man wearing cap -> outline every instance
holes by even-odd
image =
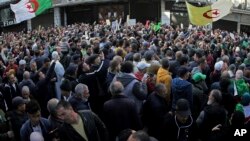
[[[156,83],[161,83],[165,85],[167,90],[166,94],[166,98],[167,102],[171,102],[170,101],[171,85],[172,79],[171,73],[169,71],[169,62],[167,58],[163,58],[161,61],[161,65],[162,65],[159,69],[157,73],[157,76]]]
[[[146,73],[148,67],[150,67],[150,64],[148,64],[145,62],[142,61],[140,62],[136,65],[138,69],[139,70],[135,73],[135,77],[139,80],[142,81],[142,77],[143,78],[145,73]]]
[[[27,70],[26,67],[26,61],[24,60],[20,60],[19,62],[19,66],[17,72],[17,76],[16,74],[18,82],[21,82],[23,78],[23,73]]]
[[[189,102],[185,99],[179,99],[176,104],[176,108],[175,106],[176,111],[173,113],[168,113],[165,118],[165,122],[163,124],[163,129],[161,135],[162,133],[163,140],[180,141],[196,141],[197,139],[196,131],[197,131],[196,123],[194,122],[191,114],[191,110],[189,106]]]
[[[198,117],[198,116],[200,112],[204,107],[206,105],[207,99],[208,97],[206,91],[207,93],[208,88],[205,81],[206,77],[207,76],[199,72],[198,72],[192,75],[192,84],[193,100],[193,105],[196,105],[193,108],[193,116],[194,118]]]
[[[214,66],[214,71],[210,73],[210,78],[211,84],[215,82],[218,82],[220,80],[221,72],[223,64],[223,61],[218,61],[220,62],[216,62]]]

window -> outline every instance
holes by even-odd
[[[11,8],[4,8],[6,9],[1,9],[0,12],[0,21],[8,21],[10,19],[14,19],[14,13],[9,9]]]

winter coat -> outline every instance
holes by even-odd
[[[172,93],[172,98],[173,96],[172,103],[172,109],[174,110],[176,106],[176,102],[180,99],[183,98],[188,100],[191,108],[192,110],[193,104],[193,97],[192,88],[192,84],[186,80],[184,80],[180,78],[176,78],[172,80],[172,89],[171,87]]]
[[[28,120],[22,125],[22,127],[20,131],[21,141],[30,141],[30,135],[33,131],[32,124],[31,126],[31,122],[32,121]],[[49,141],[49,137],[48,133],[50,132],[51,128],[51,126],[48,119],[42,118],[40,120],[40,124],[39,124],[41,128],[42,132],[42,134],[45,140],[47,141],[47,140]]]
[[[137,112],[136,106],[135,102],[126,96],[124,95],[115,95],[111,99],[104,103],[104,110],[103,108],[104,114],[104,122],[107,127],[108,130],[110,135],[110,140],[113,141],[115,138],[122,130],[127,129],[132,129],[137,130],[142,129],[142,126],[139,115]]]
[[[79,113],[78,113],[81,118],[83,122],[85,132],[88,139],[88,141],[109,141],[108,133],[106,127],[102,121],[101,121],[97,115],[90,111],[86,110]],[[60,141],[85,141],[85,139],[69,124],[65,123],[64,122],[62,126],[59,130]]]
[[[143,102],[146,98],[147,94],[147,87],[145,83],[142,83],[137,80],[133,74],[124,73],[120,73],[113,79],[119,81],[123,84],[124,88],[123,94],[134,100],[134,101],[136,105],[138,113],[142,112],[141,111],[142,106]]]
[[[157,73],[157,76],[156,83],[161,83],[165,85],[167,89],[166,99],[169,103],[170,99],[171,89],[172,77],[169,71],[161,67],[160,67]]]
[[[179,122],[176,116],[176,115],[167,114],[165,118],[165,120],[163,124],[163,129],[161,135],[162,133],[162,141],[197,141],[197,127],[194,121],[193,120],[192,116],[189,117],[186,123],[183,123]]]

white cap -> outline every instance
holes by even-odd
[[[142,70],[146,68],[150,67],[150,64],[149,64],[145,62],[142,61],[137,64],[137,68],[140,70]]]
[[[220,62],[216,62],[214,68],[215,70],[220,71],[221,71],[221,70],[223,66],[223,61],[218,61]]]
[[[26,61],[24,60],[20,60],[19,63],[19,65],[26,65]]]

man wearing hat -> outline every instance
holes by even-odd
[[[200,112],[204,107],[206,104],[208,96],[207,95],[208,88],[205,81],[206,77],[207,76],[199,72],[198,72],[192,75],[192,84],[193,100],[193,105],[196,105],[193,108],[193,116],[194,118],[198,117],[198,116]]]
[[[176,111],[173,113],[168,113],[165,119],[165,121],[163,125],[164,130],[162,130],[162,136],[164,139],[165,140],[178,141],[182,141],[186,140],[189,141],[193,141],[197,140],[196,132],[197,128],[195,122],[194,122],[191,114],[191,110],[189,104],[189,102],[185,99],[179,99],[176,104],[176,108],[175,106]]]
[[[135,76],[137,79],[141,81],[144,76],[144,75],[146,72],[148,67],[150,67],[150,64],[148,64],[145,62],[142,61],[140,62],[136,65],[138,69],[138,70],[135,74]]]
[[[27,70],[26,67],[26,61],[24,60],[20,60],[19,62],[19,66],[17,72],[17,76],[16,74],[18,82],[21,82],[23,79],[23,73]]]

